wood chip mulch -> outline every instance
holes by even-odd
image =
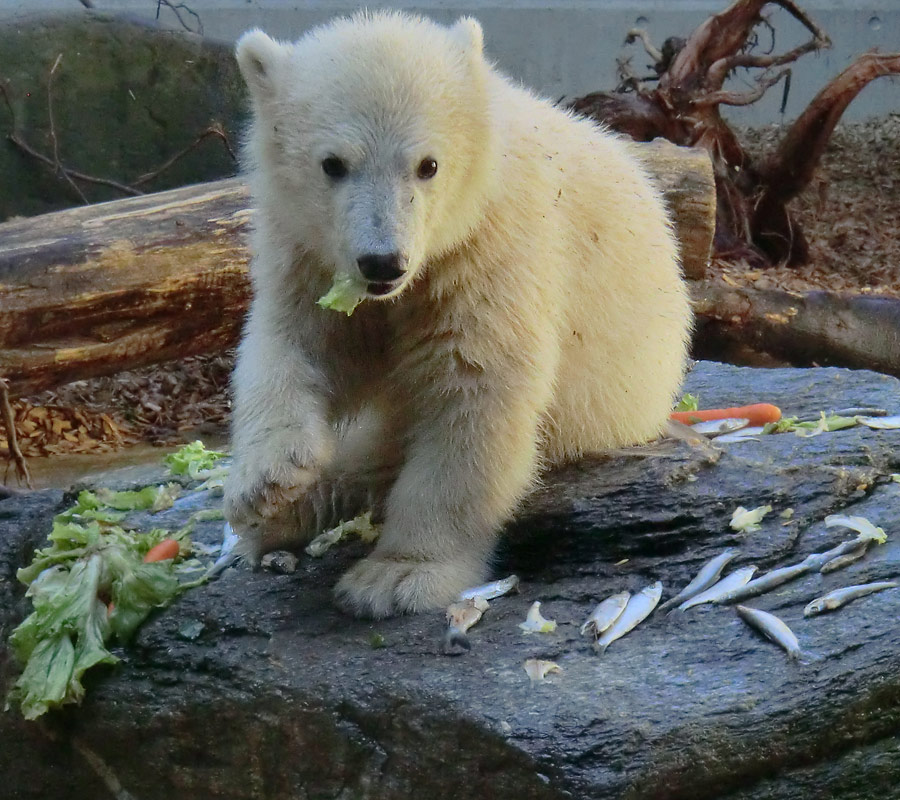
[[[751,269],[745,264],[714,259],[709,276],[730,285],[763,289],[772,288],[800,292],[823,290],[842,293],[900,295],[900,111],[883,117],[837,126],[812,184],[791,205],[810,244],[810,263],[798,267],[776,266],[765,269]],[[781,126],[773,125],[740,132],[741,141],[753,156],[773,149],[785,132]]]
[[[233,364],[233,353],[222,356],[193,357],[177,362],[124,372],[114,376],[79,381],[27,398],[21,398],[12,402],[18,441],[25,458],[71,453],[103,453],[142,441],[162,445],[182,442],[189,431],[225,428],[230,412],[229,379]],[[4,430],[0,426],[0,462],[5,461],[9,451]]]

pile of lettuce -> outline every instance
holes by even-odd
[[[190,534],[193,522],[176,532],[156,528],[143,532],[130,529],[126,520],[127,512],[139,510],[157,511],[171,506],[180,489],[175,483],[162,486],[149,486],[138,491],[114,492],[109,490],[81,491],[74,506],[54,518],[48,546],[36,551],[32,563],[17,572],[17,578],[25,585],[34,610],[12,633],[8,642],[24,670],[11,691],[10,699],[18,703],[25,719],[33,719],[53,708],[80,702],[84,695],[82,680],[85,671],[98,664],[114,664],[120,660],[106,647],[114,639],[125,645],[153,609],[168,605],[182,592],[205,581],[203,577],[196,579],[196,567],[185,560],[191,551]],[[166,458],[173,474],[193,475],[209,469],[224,454],[207,451],[199,441]],[[175,539],[180,546],[177,558],[145,563],[144,556],[164,539]]]

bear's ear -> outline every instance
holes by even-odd
[[[450,33],[453,39],[472,57],[480,58],[483,53],[483,31],[479,22],[472,17],[462,17],[450,28]]]
[[[236,45],[236,58],[243,77],[251,91],[260,99],[269,99],[275,94],[277,83],[277,75],[286,50],[285,46],[275,41],[262,31],[256,29],[247,32],[241,36]]]

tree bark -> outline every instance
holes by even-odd
[[[8,379],[11,397],[22,396],[71,381],[177,358],[220,350],[236,343],[249,298],[248,261],[245,238],[251,214],[247,189],[237,178],[133,198],[129,198],[0,224],[0,376]],[[650,172],[656,176],[675,218],[686,273],[693,277],[702,276],[710,254],[715,214],[714,185],[708,154],[662,142],[639,147]]]
[[[695,357],[739,364],[811,366],[837,366],[873,370],[900,377],[900,298],[866,295],[858,296],[816,291],[799,294],[782,290],[763,290],[729,287],[701,281],[692,286],[697,323],[693,351]]]
[[[236,340],[249,297],[248,258],[243,235],[250,217],[246,188],[240,180],[233,179],[70,210],[0,224],[0,375],[9,381],[11,396],[27,395],[66,382],[229,347]]]

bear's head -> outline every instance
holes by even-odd
[[[281,44],[259,31],[246,32],[237,45],[237,59],[251,94],[254,118],[247,144],[255,191],[268,225],[334,270],[334,277],[366,281],[369,297],[393,298],[402,292],[429,261],[463,244],[480,220],[494,174],[496,133],[491,122],[490,93],[491,70],[482,53],[482,32],[478,22],[465,17],[450,28],[401,13],[359,14],[313,30],[294,45]]]

